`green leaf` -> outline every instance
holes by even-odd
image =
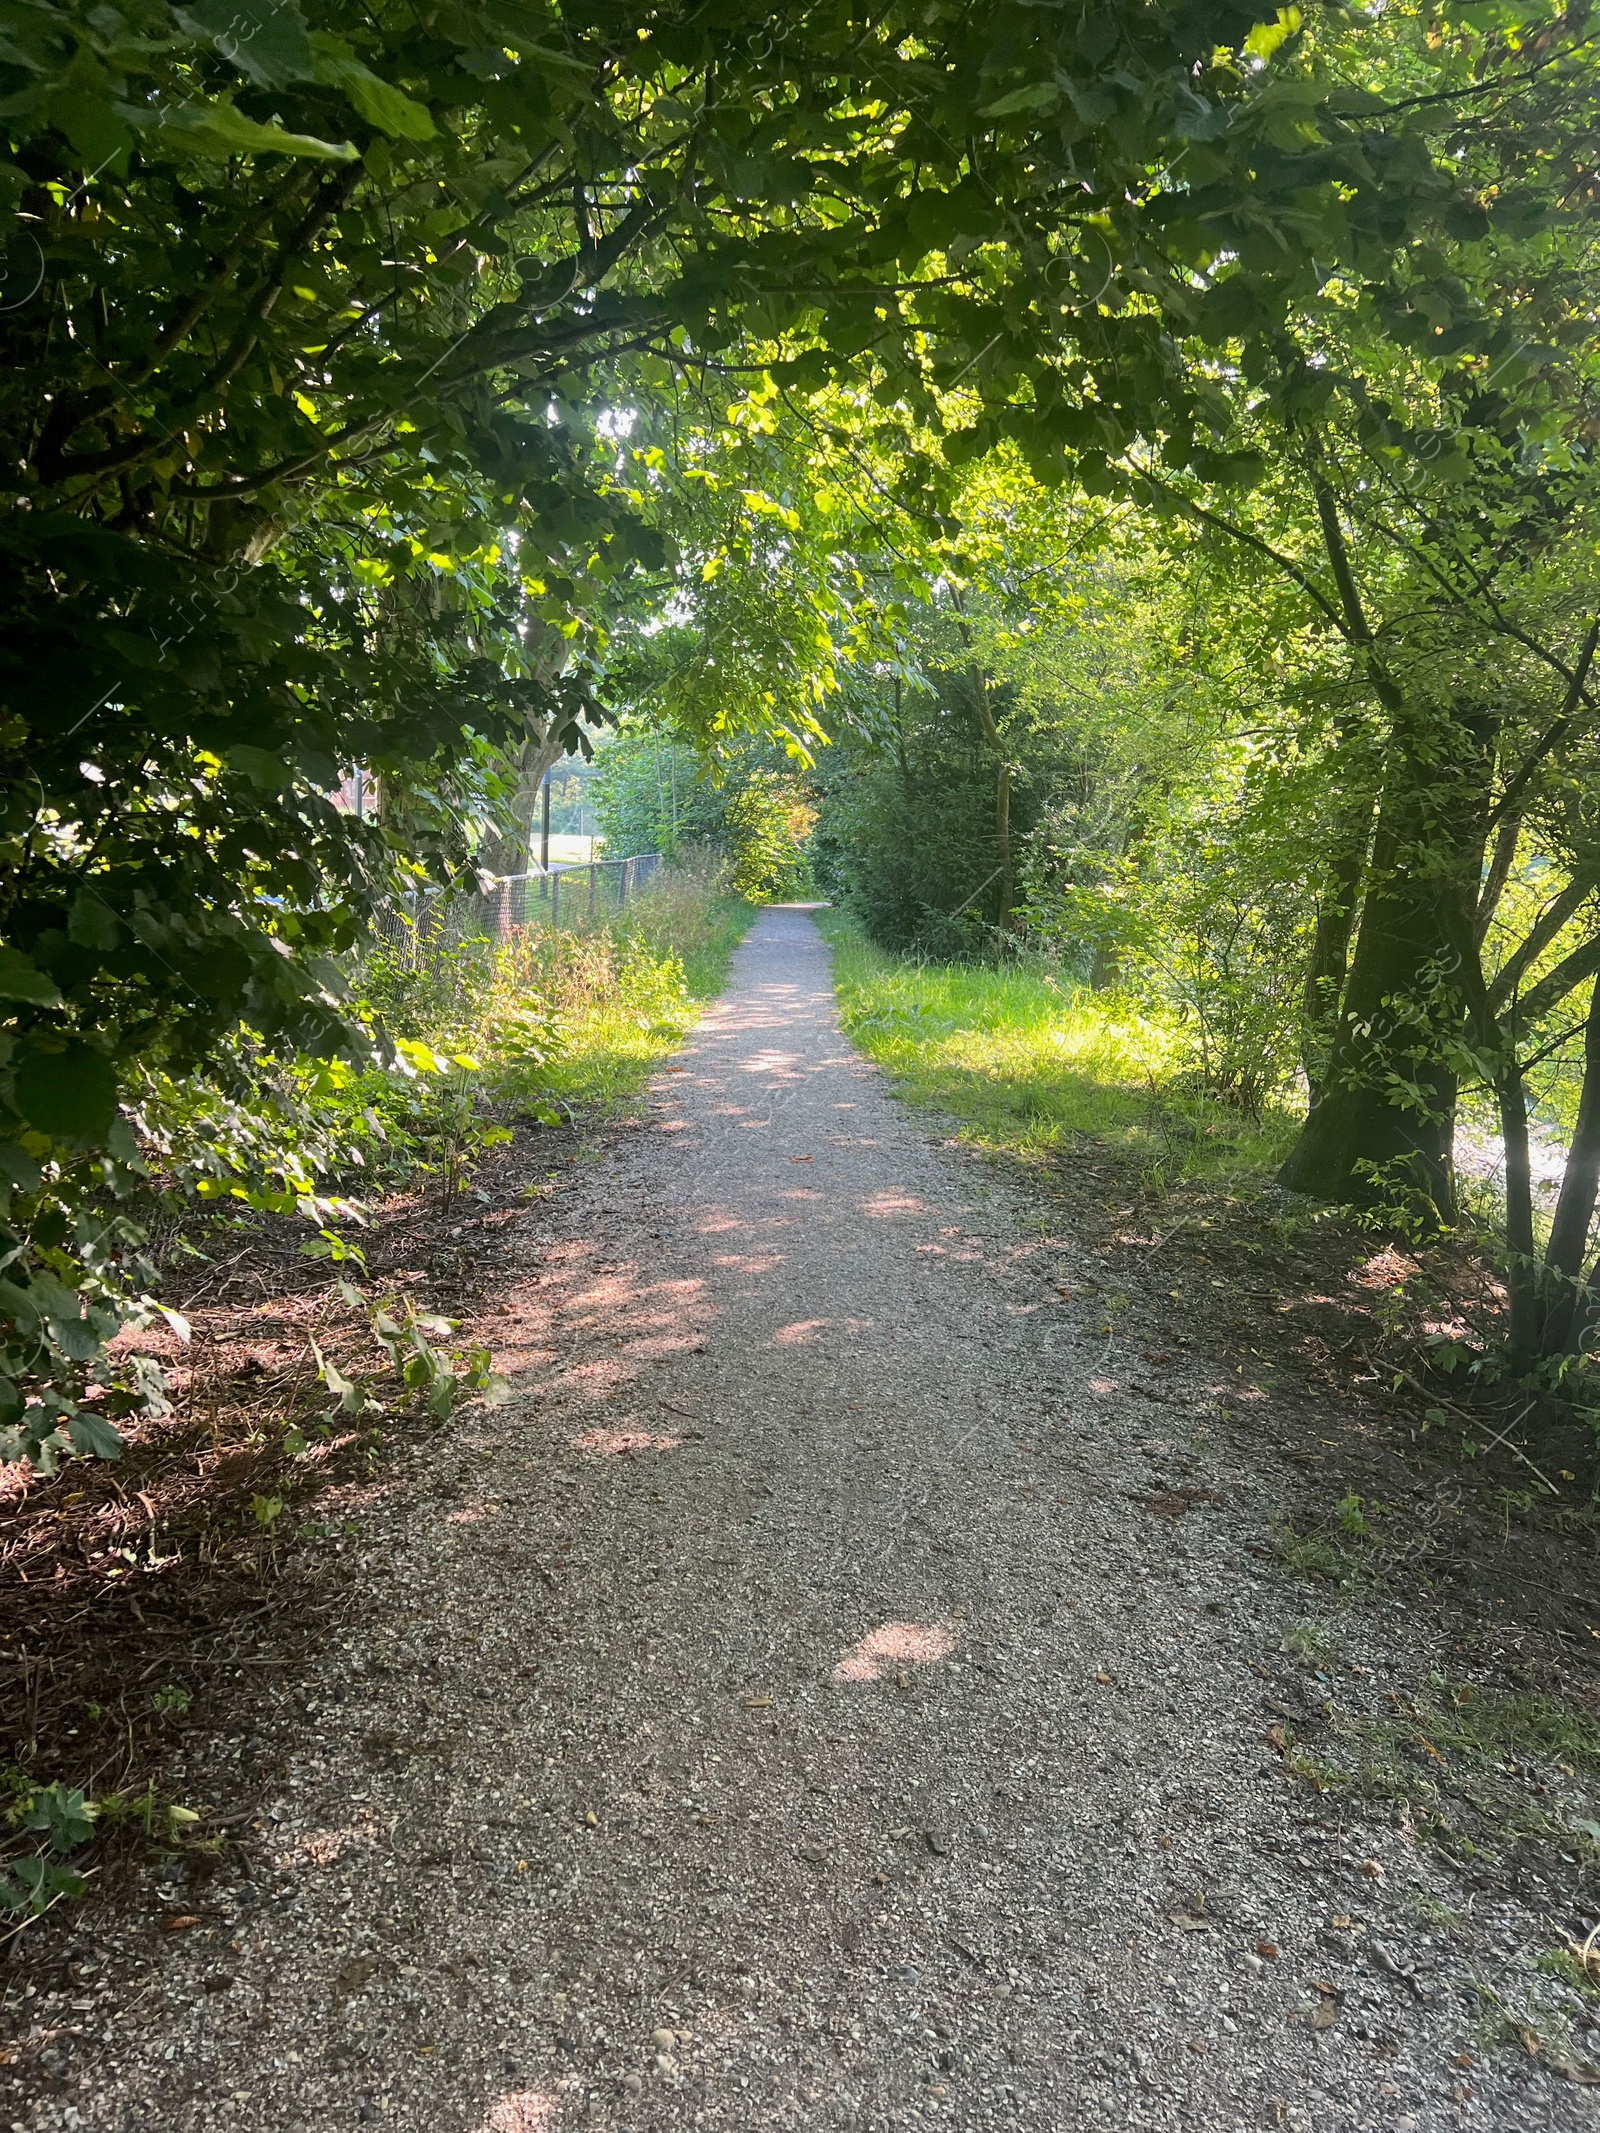
[[[66,1426],[74,1448],[80,1455],[114,1461],[121,1457],[124,1443],[120,1433],[102,1418],[81,1410],[72,1416]]]
[[[176,11],[181,24],[210,41],[222,56],[261,87],[276,88],[314,77],[314,61],[311,41],[295,0],[202,0],[200,5]]]
[[[1279,8],[1276,21],[1258,24],[1245,39],[1244,49],[1254,57],[1265,60],[1269,58],[1301,27],[1303,19],[1300,8],[1293,6]]]
[[[116,1113],[117,1075],[110,1059],[80,1042],[59,1053],[28,1052],[14,1076],[14,1099],[18,1109],[31,1125],[55,1138],[92,1141],[105,1135]]]
[[[76,1290],[42,1272],[34,1272],[28,1291],[29,1299],[40,1313],[57,1320],[76,1318],[79,1310],[79,1296]]]
[[[1061,100],[1061,89],[1055,82],[1025,85],[980,108],[980,116],[996,118],[1054,108]]]
[[[60,1007],[63,1003],[59,989],[28,957],[15,948],[0,948],[0,998],[18,1000],[50,1007]]]
[[[64,134],[90,171],[97,172],[113,165],[121,169],[135,137],[116,110],[110,97],[87,89],[61,88],[48,97],[47,110],[52,123]]]
[[[8,1280],[0,1278],[0,1312],[11,1319],[21,1333],[28,1335],[38,1326],[42,1314],[28,1290]]]
[[[316,55],[316,79],[341,90],[362,116],[390,137],[420,141],[435,137],[436,126],[428,108],[371,72],[338,37],[319,32],[312,39]]]
[[[242,154],[276,154],[337,161],[357,161],[360,152],[350,142],[330,142],[308,135],[289,133],[274,122],[263,125],[248,118],[225,99],[190,104],[163,114],[155,137],[179,151],[223,159]]]
[[[357,1412],[361,1406],[362,1398],[359,1385],[343,1375],[335,1364],[323,1354],[314,1338],[311,1342],[312,1351],[318,1365],[319,1375],[322,1381],[338,1400],[341,1408],[347,1412]]]
[[[87,1884],[83,1876],[66,1867],[39,1856],[12,1861],[6,1870],[0,1870],[0,1907],[15,1913],[24,1911],[36,1916],[47,1910],[58,1897],[80,1898]]]
[[[86,887],[80,889],[73,902],[69,915],[67,929],[69,939],[81,946],[106,950],[114,949],[123,935],[122,925],[116,915],[97,894]]]
[[[16,1143],[0,1142],[0,1174],[16,1189],[26,1192],[34,1190],[41,1182],[42,1170],[37,1159]]]
[[[93,1361],[99,1354],[103,1346],[103,1341],[93,1326],[83,1318],[74,1316],[69,1318],[50,1318],[49,1326],[52,1342],[57,1351],[75,1362],[86,1363]]]
[[[81,1790],[53,1782],[33,1793],[21,1818],[21,1827],[45,1833],[52,1848],[63,1853],[89,1841],[94,1832],[96,1810]]]

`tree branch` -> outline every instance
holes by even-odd
[[[1490,828],[1511,816],[1537,769],[1558,744],[1574,717],[1580,702],[1585,700],[1587,679],[1600,643],[1600,619],[1590,627],[1570,681],[1566,696],[1560,709],[1506,788],[1490,816]]]
[[[1517,1003],[1517,1021],[1525,1026],[1536,1023],[1570,992],[1600,970],[1600,935],[1596,935],[1571,953]]]
[[[1489,988],[1489,999],[1496,1009],[1511,998],[1523,974],[1555,939],[1595,888],[1597,877],[1592,871],[1579,875],[1549,904],[1495,978]]]

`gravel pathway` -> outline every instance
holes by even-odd
[[[1438,1938],[1412,1933],[1433,1872],[1393,1822],[1332,1830],[1262,1742],[1289,1691],[1267,1678],[1296,1602],[1282,1575],[1243,1552],[1271,1503],[1257,1474],[1213,1442],[1177,1395],[1141,1390],[1142,1362],[1076,1297],[1073,1252],[972,1158],[929,1140],[839,1035],[825,947],[803,911],[765,913],[739,954],[731,989],[655,1086],[649,1116],[543,1218],[509,1234],[497,1346],[514,1398],[440,1434],[437,1461],[362,1514],[360,1613],[281,1693],[249,1688],[252,1734],[195,1752],[187,1796],[256,1807],[249,1878],[230,1864],[200,1892],[150,1888],[76,2004],[75,2090],[20,2111],[18,2126],[505,2133],[600,2127],[1438,2128],[1594,2125],[1590,2092],[1508,2054],[1474,2066],[1473,2002]]]

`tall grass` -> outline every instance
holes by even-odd
[[[608,1108],[630,1099],[658,1060],[673,1050],[693,1026],[705,1004],[722,989],[732,953],[754,917],[754,906],[729,891],[719,869],[666,870],[610,919],[524,935],[529,988],[551,1011],[558,1040],[544,1076],[548,1089],[568,1100]]]
[[[378,953],[365,968],[365,991],[375,1013],[393,1035],[428,1047],[448,1060],[462,1054],[474,1061],[486,1089],[531,1102],[542,1096],[602,1111],[630,1098],[655,1062],[676,1046],[723,983],[729,959],[754,914],[751,906],[730,892],[717,868],[669,869],[632,897],[626,907],[590,917],[580,909],[558,926],[534,922],[504,940],[470,939],[434,954]]]
[[[1269,1167],[1284,1154],[1296,1123],[1286,1112],[1255,1119],[1204,1094],[1198,1085],[1193,1040],[1178,1015],[1142,1010],[1123,996],[1077,988],[1044,968],[922,963],[890,955],[872,946],[843,914],[828,911],[818,917],[831,946],[845,1029],[909,1101],[939,1109],[961,1123],[975,1143],[1039,1164],[1085,1141],[1117,1149],[1141,1165],[1151,1183]]]

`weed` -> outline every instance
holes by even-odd
[[[1303,1578],[1321,1580],[1346,1586],[1354,1582],[1359,1570],[1357,1558],[1335,1542],[1325,1530],[1317,1529],[1302,1533],[1288,1520],[1276,1522],[1272,1530],[1272,1544],[1279,1558],[1292,1573]]]
[[[1600,1779],[1600,1726],[1589,1716],[1536,1694],[1498,1695],[1436,1673],[1415,1698],[1392,1691],[1388,1715],[1338,1722],[1347,1753],[1341,1767],[1344,1780],[1359,1796],[1400,1802],[1417,1841],[1433,1844],[1455,1858],[1489,1857],[1525,1842],[1555,1844],[1581,1859],[1600,1854],[1600,1825],[1588,1820],[1575,1781]]]
[[[1315,1669],[1336,1663],[1340,1650],[1339,1639],[1322,1624],[1307,1620],[1292,1625],[1284,1632],[1280,1647],[1285,1654],[1307,1668]]]
[[[1529,2057],[1586,2086],[1600,2082],[1600,2067],[1573,2048],[1571,2014],[1568,2007],[1548,2004],[1541,1995],[1540,2001],[1518,2009],[1480,1980],[1468,1980],[1468,1987],[1483,2003],[1484,2010],[1474,2026],[1478,2041],[1485,2047],[1519,2046]],[[1542,1963],[1535,1965],[1547,1974],[1555,1974]]]
[[[1412,1909],[1421,1920],[1428,1924],[1453,1933],[1468,1934],[1472,1930],[1464,1915],[1425,1890],[1413,1892],[1410,1900]]]
[[[56,1783],[40,1786],[30,1784],[20,1773],[11,1772],[8,1779],[13,1797],[3,1816],[9,1834],[0,1861],[0,1914],[21,1924],[42,1914],[64,1898],[81,1895],[85,1885],[83,1876],[65,1861],[91,1839],[102,1805],[87,1799],[82,1791]]]
[[[1360,1496],[1352,1491],[1344,1497],[1336,1507],[1335,1515],[1342,1531],[1347,1535],[1364,1539],[1370,1537],[1371,1527]]]
[[[1306,1782],[1319,1794],[1348,1788],[1351,1782],[1350,1773],[1336,1764],[1314,1755],[1302,1745],[1292,1743],[1286,1751],[1283,1759],[1285,1769]]]
[[[1535,1967],[1557,1976],[1575,1987],[1587,1999],[1600,2002],[1600,1926],[1596,1926],[1581,1943],[1571,1939],[1560,1949],[1549,1951],[1537,1958]]]

